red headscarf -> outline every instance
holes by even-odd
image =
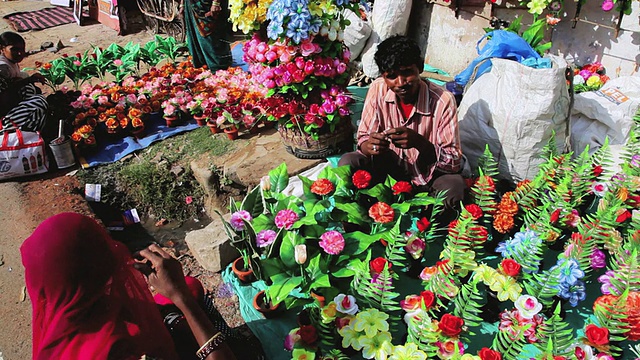
[[[105,359],[109,356],[116,359],[137,359],[144,354],[165,359],[176,359],[173,343],[166,329],[143,276],[132,267],[132,259],[126,247],[122,244],[112,240],[103,227],[90,218],[76,213],[64,213],[49,218],[39,225],[34,232],[21,246],[22,261],[25,268],[26,285],[33,305],[33,359]]]

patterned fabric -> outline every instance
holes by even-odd
[[[212,0],[184,0],[185,30],[189,52],[192,57],[194,66],[199,67],[206,65],[213,72],[222,69],[228,68],[232,62],[232,58],[229,39],[228,38],[231,31],[229,22],[227,21],[229,12],[227,4],[227,1],[219,1],[222,9],[215,18],[203,16],[206,12],[210,11]]]
[[[390,144],[390,150],[397,154],[399,165],[403,166],[412,176],[412,182],[416,185],[427,185],[431,179],[435,170],[445,173],[456,173],[460,171],[462,154],[458,129],[457,111],[453,95],[442,88],[427,81],[420,82],[419,94],[417,103],[409,118],[405,120],[402,115],[395,93],[385,85],[384,78],[378,78],[372,84],[367,94],[357,136],[358,148],[369,139],[369,134],[381,132],[387,129],[404,126],[413,130],[422,135],[434,145],[437,162],[426,172],[420,172],[417,162],[419,154],[417,149],[402,149]]]
[[[44,96],[38,93],[36,86],[32,84],[24,85],[20,90],[21,101],[2,118],[2,124],[3,130],[15,130],[13,123],[22,130],[29,131],[40,131],[44,127],[48,108],[48,104]]]

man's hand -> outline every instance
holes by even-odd
[[[421,135],[415,131],[411,129],[404,127],[398,127],[390,129],[384,131],[384,133],[397,148],[405,149],[416,148],[420,151],[424,149],[428,141]]]
[[[205,16],[214,18],[218,16],[222,9],[220,3],[216,1],[213,1],[209,12],[205,13]]]
[[[383,133],[371,133],[368,140],[361,144],[361,149],[360,149],[362,153],[368,156],[377,155],[389,149],[389,145],[390,143],[388,137]]]
[[[148,282],[157,292],[168,298],[174,303],[186,295],[190,293],[185,280],[181,264],[174,258],[157,245],[153,244],[146,248],[140,251],[139,255],[150,263],[150,271],[147,273],[143,272],[147,276]]]

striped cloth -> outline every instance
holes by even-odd
[[[27,84],[19,90],[20,96],[22,100],[1,119],[3,130],[13,130],[15,125],[22,130],[27,131],[40,131],[44,127],[47,115],[48,108],[48,104],[45,97],[39,92],[35,85],[31,84]]]
[[[421,81],[418,96],[418,100],[411,116],[405,120],[397,103],[397,96],[385,83],[381,76],[372,83],[367,94],[357,135],[358,148],[369,139],[369,134],[382,132],[388,129],[404,126],[415,131],[423,136],[434,145],[436,154],[436,163],[425,173],[419,169],[418,164],[419,151],[415,148],[407,149],[396,148],[392,143],[389,149],[397,154],[402,166],[412,175],[412,182],[417,186],[429,184],[435,170],[445,173],[456,173],[460,171],[462,155],[458,127],[456,104],[455,99],[452,94],[440,87],[429,82]]]
[[[40,30],[56,26],[74,22],[73,9],[65,7],[51,7],[34,11],[24,12],[18,12],[6,15],[3,18],[10,22],[14,29],[20,32],[32,30]]]

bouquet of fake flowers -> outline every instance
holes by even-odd
[[[573,81],[575,93],[579,93],[589,91],[598,91],[609,79],[604,68],[600,62],[596,62],[589,64],[574,69],[574,76]]]

